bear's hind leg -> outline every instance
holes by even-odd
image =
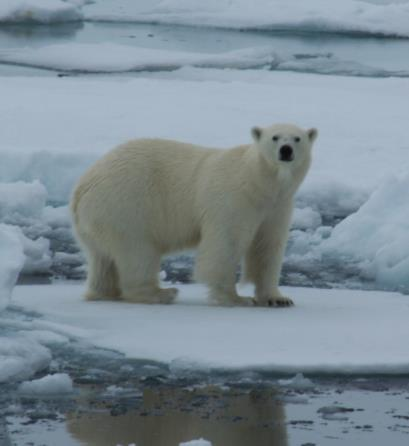
[[[118,268],[122,297],[124,300],[135,303],[156,304],[169,304],[173,302],[176,297],[178,290],[175,288],[169,288],[163,289],[159,287],[158,278],[161,255],[151,246],[145,244],[144,246],[140,245],[135,248],[129,246],[121,253],[116,256],[116,261]]]
[[[84,297],[88,300],[100,300],[119,299],[121,294],[118,284],[118,274],[113,260],[94,251],[92,253],[88,248],[87,252],[88,262],[87,291]]]

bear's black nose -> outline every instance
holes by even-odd
[[[287,145],[283,145],[280,149],[279,154],[280,160],[288,162],[293,160],[294,158],[294,154],[293,149],[291,146]]]

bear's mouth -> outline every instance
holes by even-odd
[[[294,152],[293,148],[289,145],[282,145],[284,146],[280,147],[279,153],[279,157],[280,161],[288,162],[293,161],[294,157]]]

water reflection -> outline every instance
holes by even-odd
[[[275,392],[269,389],[260,389],[243,392],[236,390],[222,390],[218,388],[207,387],[191,390],[176,388],[148,388],[144,390],[140,410],[114,416],[106,411],[95,411],[86,415],[70,414],[67,418],[68,430],[78,442],[91,446],[108,446],[135,443],[139,446],[177,446],[182,442],[200,438],[210,440],[213,446],[248,446],[254,444],[258,446],[287,446],[287,439],[284,408],[281,402],[277,400]]]

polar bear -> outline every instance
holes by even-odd
[[[208,285],[211,300],[222,305],[246,305],[250,303],[262,306],[292,305],[292,301],[281,294],[278,288],[279,276],[291,218],[294,195],[310,167],[312,145],[317,136],[316,128],[305,130],[290,124],[278,124],[266,128],[254,127],[251,131],[254,143],[223,150],[203,147],[169,140],[153,139],[133,140],[115,148],[94,164],[79,181],[74,190],[70,205],[76,235],[88,260],[87,299],[119,299],[141,303],[171,303],[177,295],[177,288],[159,288],[158,278],[161,256],[167,253],[197,247],[195,278]],[[253,300],[240,297],[236,290],[236,271],[242,260],[244,264],[244,279],[255,284],[255,296]]]

